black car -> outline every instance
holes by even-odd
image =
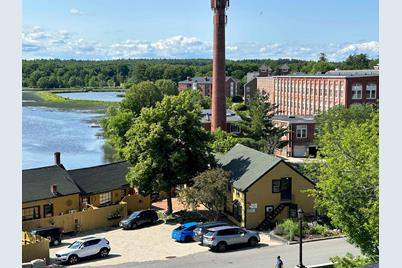
[[[124,229],[132,229],[144,224],[152,224],[157,222],[158,220],[158,216],[155,210],[142,210],[140,211],[136,211],[132,213],[125,219],[120,222],[119,226],[123,228]]]
[[[62,237],[63,231],[61,228],[57,227],[43,227],[45,228],[40,228],[32,230],[31,233],[32,234],[34,235],[38,235],[48,239],[51,245],[57,246],[61,244]]]
[[[228,223],[219,221],[215,221],[217,222],[209,222],[203,223],[197,226],[194,230],[194,236],[193,238],[194,240],[202,243],[203,234],[204,235],[205,235],[208,229],[211,228],[230,225]]]

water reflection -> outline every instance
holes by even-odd
[[[52,165],[53,163],[53,153],[57,151],[61,152],[61,160],[64,166],[68,169],[78,168],[92,166],[107,163],[112,161],[113,150],[105,144],[105,141],[102,135],[97,135],[102,129],[91,127],[91,123],[100,119],[104,115],[99,113],[82,112],[74,111],[61,111],[53,108],[45,107],[34,107],[26,106],[22,108],[22,133],[23,169]]]
[[[59,93],[55,94],[66,98],[77,100],[88,100],[107,101],[118,102],[122,100],[124,92],[75,92],[73,93]]]

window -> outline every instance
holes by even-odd
[[[278,180],[272,180],[272,193],[280,193],[280,182],[282,181]]]
[[[234,96],[234,84],[235,83],[231,82],[230,87],[230,96]]]
[[[343,99],[344,97],[344,83],[342,80],[340,83],[340,98]]]
[[[334,92],[335,98],[338,98],[338,84],[334,84]]]
[[[307,138],[307,125],[297,125],[296,128],[296,137],[299,138]]]
[[[366,85],[366,99],[376,99],[376,89],[377,85],[373,83],[370,83]]]
[[[40,206],[36,206],[32,207],[24,208],[22,210],[22,221],[37,219],[41,218],[40,217]]]
[[[362,97],[362,84],[360,83],[355,83],[357,84],[352,84],[352,99],[361,99]]]
[[[45,217],[53,217],[53,204],[45,204],[44,206],[43,204],[44,216]]]
[[[323,96],[323,84],[321,81],[320,86],[320,96]]]
[[[324,96],[327,96],[327,83],[324,83]]]
[[[329,96],[332,97],[333,87],[333,85],[330,81],[329,88]]]
[[[112,201],[112,197],[111,192],[106,192],[108,193],[103,193],[99,195],[99,196],[100,202],[99,200],[100,205],[103,205],[111,202]]]

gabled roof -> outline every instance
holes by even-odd
[[[245,191],[268,172],[281,162],[285,164],[313,185],[315,184],[293,167],[278,157],[260,152],[256,150],[240,144],[236,144],[230,151],[223,155],[216,155],[218,162],[224,170],[231,172],[231,181],[233,186],[240,191]]]
[[[179,82],[179,84],[182,83],[188,84],[189,83],[209,84],[212,84],[212,77],[192,77],[192,78],[184,80]],[[229,76],[226,76],[225,81],[229,81],[227,80],[232,79],[237,82],[240,82],[240,80],[233,78]]]
[[[58,196],[70,195],[80,193],[80,189],[78,187],[71,178],[65,169],[57,165],[52,166],[38,168],[23,170],[22,173],[22,202],[27,202],[51,198],[56,197],[51,191],[51,185],[55,184],[57,187]]]
[[[221,164],[223,169],[231,172],[231,179],[233,186],[237,189],[241,191],[245,190],[260,178],[268,171],[280,162],[282,161],[282,159],[274,156],[263,153],[243,145],[237,143],[230,151],[225,154],[218,157],[218,163]]]
[[[80,188],[84,194],[92,194],[106,192],[125,186],[129,184],[126,180],[126,176],[129,170],[129,164],[125,161],[85,168],[70,170],[68,172],[71,177]]]

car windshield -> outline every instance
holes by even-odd
[[[175,230],[179,231],[184,229],[184,227],[182,226],[180,226],[175,229]]]
[[[204,235],[207,236],[213,236],[213,233],[215,232],[209,231]]]
[[[82,244],[83,243],[79,241],[75,241],[75,242],[69,245],[68,248],[74,249],[78,249]]]
[[[133,214],[132,212],[128,218],[131,219],[135,218],[136,217],[141,213],[139,212],[133,212]]]

